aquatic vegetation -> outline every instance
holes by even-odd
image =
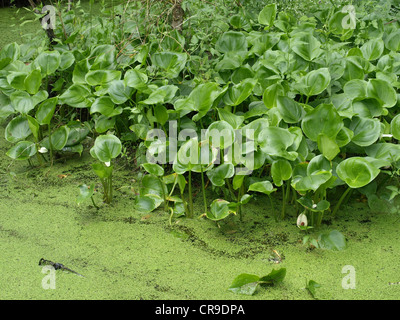
[[[286,275],[286,268],[281,268],[277,270],[272,270],[268,275],[261,277],[256,275],[248,274],[242,274],[236,277],[229,288],[229,290],[237,294],[253,295],[255,293],[258,286],[274,286],[283,281]]]
[[[89,152],[97,162],[91,167],[102,183],[105,203],[112,203],[113,163],[123,149],[132,148],[136,153],[135,164],[141,167],[143,173],[134,204],[139,211],[150,212],[162,206],[172,222],[173,216],[204,217],[218,222],[234,214],[244,219],[246,203],[268,197],[269,208],[277,221],[287,219],[289,211],[301,216],[299,227],[318,228],[326,217],[336,217],[354,190],[362,192],[374,183],[384,183],[387,173],[395,171],[400,155],[397,145],[400,130],[399,105],[400,45],[399,22],[391,19],[396,6],[380,16],[367,16],[361,21],[333,1],[323,6],[312,7],[307,15],[297,18],[289,11],[279,11],[276,3],[268,3],[255,16],[242,7],[219,9],[233,12],[228,23],[222,21],[226,12],[215,11],[213,24],[219,31],[206,36],[209,26],[185,23],[177,29],[169,24],[168,17],[162,16],[162,29],[150,29],[152,17],[142,2],[112,7],[112,17],[101,15],[94,26],[90,15],[77,16],[78,7],[67,10],[59,5],[56,9],[61,18],[54,31],[57,43],[50,46],[43,40],[43,46],[8,44],[0,52],[0,117],[9,119],[4,138],[12,144],[7,154],[11,159],[32,161],[34,155],[41,166],[47,152],[51,163],[61,152],[83,153],[85,140],[90,134],[95,140]],[[94,188],[81,185],[79,202],[92,198]],[[196,213],[193,205],[196,188],[200,188],[203,209]],[[320,245],[329,247],[334,234],[320,236]],[[368,7],[361,4],[354,9],[366,14]],[[204,5],[189,1],[184,5],[193,8]],[[153,7],[154,14],[162,12],[162,4]],[[89,24],[81,23],[87,17]],[[280,209],[275,205],[281,199]]]
[[[92,166],[93,170],[100,180],[102,184],[103,188],[104,196],[103,198],[105,203],[109,204],[112,200],[113,193],[112,182],[112,177],[113,169],[112,160],[117,157],[121,154],[122,145],[120,141],[116,136],[110,134],[108,135],[102,135],[96,138],[94,145],[90,150],[92,157],[100,161],[100,163],[94,163]]]
[[[309,6],[301,6],[301,0],[275,2],[271,1],[163,1],[122,1],[96,14],[82,11],[78,1],[69,9],[54,1],[57,25],[50,40],[44,32],[24,37],[26,41],[2,46],[0,50],[0,117],[6,129],[2,149],[17,173],[2,168],[0,176],[3,183],[2,210],[6,218],[0,227],[13,249],[17,237],[23,275],[31,273],[29,260],[47,248],[62,261],[88,276],[78,284],[69,282],[68,293],[59,291],[62,298],[77,294],[84,296],[100,279],[105,286],[96,296],[138,298],[191,298],[236,297],[231,293],[255,295],[262,298],[395,297],[394,291],[384,290],[380,278],[389,286],[397,283],[395,271],[389,268],[377,278],[376,273],[383,263],[390,265],[396,255],[394,238],[399,209],[399,149],[400,129],[399,104],[400,44],[397,0],[372,1],[308,1]],[[328,285],[338,282],[337,271],[349,262],[357,269],[357,295]],[[26,287],[5,282],[5,296],[19,295]],[[74,272],[59,263],[41,259],[39,264]],[[178,3],[185,16],[178,24],[173,13]],[[6,249],[5,271],[15,269]],[[266,264],[283,266],[264,276]],[[194,277],[209,282],[209,286],[194,284]],[[34,296],[40,289],[28,288],[26,296]],[[58,271],[61,281],[70,281],[68,276]],[[388,214],[374,216],[384,208]],[[328,273],[320,264],[330,265]]]
[[[320,284],[313,280],[309,280],[307,284],[306,282],[306,288],[307,290],[314,299],[318,299],[316,298],[316,294],[317,290],[315,289],[321,288],[321,284]]]

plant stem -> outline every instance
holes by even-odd
[[[105,203],[109,203],[107,202],[108,200],[107,201],[108,198],[108,191],[107,184],[105,180],[106,179],[100,179],[101,182],[103,187],[103,200]]]
[[[207,213],[207,205],[205,189],[204,177],[203,166],[201,165],[200,164],[201,168],[201,175],[202,189],[203,197],[204,209],[204,213]]]
[[[159,176],[158,179],[160,183],[162,190],[164,202],[164,210],[167,211],[168,211],[168,203],[165,192],[164,187],[164,185],[162,180]]]
[[[291,186],[290,181],[287,181],[287,185],[286,196],[285,202],[288,203],[289,201],[290,194],[290,190]]]
[[[169,209],[171,213],[169,219],[169,224],[172,225],[172,220],[174,212],[172,208],[169,208]]]
[[[46,162],[48,161],[46,157],[42,154],[41,155],[43,160]]]
[[[281,219],[283,220],[285,216],[286,199],[285,191],[285,187],[283,183],[281,188],[282,190],[282,208]]]
[[[335,207],[332,213],[332,217],[335,217],[338,210],[339,210],[340,206],[347,195],[350,191],[351,190],[352,190],[349,186],[348,189],[343,193]]]
[[[241,191],[240,202],[242,198],[245,193],[245,188],[243,182],[240,188]],[[242,204],[240,207],[241,215],[243,215],[243,211]]]
[[[103,202],[107,201],[106,200],[106,192],[108,191],[106,191],[104,179],[100,178],[100,181],[103,187]]]
[[[314,203],[318,203],[319,202],[319,198],[320,188],[318,188],[315,192],[313,198]]]
[[[314,222],[313,220],[313,227],[317,228],[321,225],[323,214],[323,212],[313,212],[313,216],[314,215],[316,216],[315,223]]]
[[[189,218],[190,214],[187,203],[185,199],[184,194],[185,193],[181,192],[181,196],[184,206],[185,211],[187,216],[188,216]]]
[[[51,132],[50,123],[48,126],[49,143],[50,151],[49,149],[50,157],[51,166],[53,166],[53,149],[51,139]]]
[[[297,215],[299,210],[297,209],[299,208],[297,200],[297,194],[295,189],[293,187],[292,191],[293,189],[293,202],[295,207],[296,213]]]
[[[43,164],[42,158],[40,156],[38,152],[37,151],[36,155],[40,166],[44,165]]]
[[[192,218],[193,216],[193,206],[192,191],[191,170],[189,172],[189,178],[188,185],[189,191],[188,189],[189,195],[189,211],[190,213],[189,218]]]
[[[174,191],[177,184],[177,180],[175,177],[175,180],[170,192],[168,196],[171,197]]]
[[[241,186],[238,191],[237,199],[237,203],[239,204],[242,196],[241,194],[242,192],[242,186]],[[240,219],[241,222],[243,219],[241,207],[241,206],[242,205],[238,205],[238,211]]]
[[[321,225],[324,214],[324,211],[321,211],[319,214],[318,225],[317,226],[319,227]]]
[[[234,192],[233,188],[229,179],[230,178],[226,178],[225,181],[228,187],[228,189],[231,195],[233,202],[236,198],[236,196]]]
[[[108,180],[109,196],[109,200],[108,204],[110,204],[112,201],[113,194],[112,183],[112,173],[111,173],[108,179],[110,180]]]
[[[344,204],[348,203],[349,200],[351,196],[353,191],[355,190],[353,189],[352,188],[346,197],[343,202]]]
[[[92,195],[91,200],[94,206],[98,211],[99,209],[99,208],[96,204],[93,198],[93,197]]]
[[[311,225],[314,226],[314,212],[312,211],[310,211],[311,217]]]

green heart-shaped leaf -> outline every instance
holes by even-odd
[[[333,105],[327,104],[321,104],[310,112],[305,115],[302,121],[301,126],[306,136],[313,141],[317,142],[319,134],[323,133],[328,137],[334,139],[344,125],[342,120],[336,109]]]
[[[89,99],[92,95],[90,90],[87,86],[79,84],[74,84],[68,88],[59,98],[62,104],[66,104],[72,107],[81,108],[85,108],[90,107],[91,103]]]
[[[153,163],[144,163],[146,164],[142,164],[142,167],[149,173],[160,177],[164,175],[164,170],[160,165]]]
[[[252,92],[258,80],[254,79],[245,79],[240,82],[240,83],[233,86],[229,88],[225,95],[223,99],[224,103],[229,106],[236,106],[238,105],[248,98]]]
[[[90,86],[105,85],[115,80],[119,80],[121,76],[121,72],[120,71],[112,70],[93,70],[95,71],[90,71],[86,74],[85,79],[86,81]]]
[[[5,137],[7,141],[14,143],[23,140],[29,136],[32,132],[31,132],[27,118],[24,116],[18,116],[10,121],[7,126],[5,130]]]
[[[164,72],[166,77],[171,78],[176,78],[185,66],[187,59],[187,53],[167,52],[155,52],[151,57],[152,63]]]
[[[122,109],[121,107],[115,108],[115,105],[111,98],[107,96],[102,96],[98,98],[97,98],[92,105],[90,110],[90,114],[98,112],[106,117],[113,117],[122,113]]]
[[[261,150],[266,154],[270,156],[278,156],[293,161],[297,157],[297,153],[293,152],[287,152],[286,150],[294,143],[295,135],[291,134],[288,129],[284,129],[279,127],[269,127],[262,130],[257,138],[257,142]]]
[[[50,75],[54,73],[58,68],[60,65],[61,60],[60,53],[57,51],[45,51],[41,53],[40,53],[38,57],[35,59],[34,64],[35,65],[39,66],[42,72],[42,74],[46,75]]]
[[[249,274],[244,274],[246,273],[242,274],[241,274],[234,279],[228,290],[237,294],[253,295],[255,292],[258,285],[258,281],[260,280],[260,276]]]
[[[35,108],[34,100],[30,94],[24,91],[15,91],[10,95],[11,103],[14,108],[14,109],[22,114],[26,114],[30,111]]]
[[[381,102],[383,108],[390,108],[396,105],[397,101],[397,95],[395,90],[392,85],[388,82],[384,80],[380,79],[370,79],[367,86],[367,96],[375,99]]]
[[[286,123],[290,123],[291,124],[300,122],[305,114],[305,112],[301,105],[292,99],[286,96],[278,96],[277,99],[277,107],[281,116]]]
[[[348,185],[352,188],[360,188],[368,184],[376,178],[380,171],[380,170],[369,161],[364,158],[360,157],[352,157],[340,162],[336,169],[336,172],[340,179],[344,181]]]
[[[96,158],[102,162],[106,163],[117,157],[121,153],[122,147],[121,141],[117,137],[113,135],[102,135],[97,137],[95,141],[94,145],[90,151],[91,155]]]
[[[336,230],[331,230],[333,231],[328,231],[320,234],[318,238],[318,243],[320,248],[325,249],[336,251],[340,251],[345,249],[347,245],[346,240],[343,234]]]
[[[230,178],[234,175],[234,168],[233,164],[227,163],[219,165],[219,166],[208,171],[207,170],[207,175],[213,185],[218,186],[223,186],[225,183],[225,179]]]
[[[300,32],[291,39],[290,46],[293,51],[302,58],[307,61],[312,61],[322,54],[323,50],[320,49],[321,43],[310,33]],[[329,79],[330,81],[330,76],[328,71]],[[322,84],[316,84],[319,86]],[[315,94],[310,94],[313,95]],[[309,96],[311,95],[306,95]]]
[[[6,155],[13,159],[18,160],[26,160],[36,154],[37,150],[35,145],[33,142],[25,141],[19,141],[19,142],[6,152]]]
[[[382,54],[384,50],[384,43],[382,39],[372,39],[364,43],[360,48],[365,59],[369,60],[370,61],[378,59]]]
[[[283,182],[290,179],[292,175],[292,168],[289,161],[282,159],[280,159],[273,162],[271,168],[271,175],[273,179],[275,185],[279,187],[282,186]]]
[[[220,199],[215,199],[212,203],[210,207],[210,211],[207,212],[207,218],[214,221],[218,221],[223,219],[225,218],[232,212],[229,206],[230,203],[228,201]]]
[[[25,78],[24,83],[25,88],[28,93],[33,95],[37,93],[38,92],[41,85],[42,80],[42,76],[40,70],[36,70],[38,69],[34,70]]]
[[[277,6],[274,2],[273,4],[269,4],[265,6],[259,14],[258,17],[258,22],[261,24],[266,26],[266,28],[269,28],[273,26],[276,16],[277,10]]]
[[[211,124],[208,128],[205,134],[206,140],[209,141],[211,146],[215,148],[219,148],[223,149],[227,148],[232,145],[235,139],[235,133],[233,128],[228,122],[224,121],[216,121]]]
[[[278,189],[274,188],[271,182],[266,180],[267,181],[257,182],[250,185],[248,191],[253,191],[263,193],[267,195],[268,195],[277,190]]]
[[[328,68],[323,68],[311,71],[306,75],[299,80],[297,87],[300,92],[304,95],[308,97],[320,94],[327,88],[330,83],[331,79],[330,73]]]
[[[363,147],[368,146],[372,144],[379,138],[381,131],[381,127],[380,123],[378,119],[373,119],[357,117],[353,117],[352,121],[350,124],[349,129],[354,132],[353,139],[352,137],[352,142],[358,145]]]
[[[217,51],[218,51],[222,53],[238,53],[242,54],[243,52],[247,52],[247,45],[248,47],[246,36],[241,32],[233,31],[229,31],[222,34],[222,35],[218,40],[215,47]]]
[[[76,200],[78,204],[79,204],[89,199],[94,195],[94,192],[95,186],[93,182],[89,187],[85,184],[79,186],[79,194]]]

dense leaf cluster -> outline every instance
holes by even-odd
[[[10,117],[5,138],[13,145],[7,153],[12,159],[25,160],[35,156],[42,161],[39,151],[60,152],[83,152],[83,139],[91,132],[97,137],[90,154],[101,163],[94,168],[107,190],[105,201],[110,203],[112,192],[111,181],[112,161],[121,154],[122,144],[136,150],[136,158],[148,174],[141,181],[140,193],[135,202],[140,210],[151,211],[163,204],[172,216],[182,215],[193,216],[192,179],[199,175],[203,187],[204,215],[217,222],[233,213],[240,213],[255,191],[270,196],[280,188],[282,195],[282,211],[275,218],[284,218],[288,201],[301,205],[316,226],[321,222],[322,214],[330,210],[331,194],[335,198],[342,185],[348,188],[336,203],[335,214],[349,190],[370,187],[370,195],[374,193],[377,179],[398,170],[400,129],[400,81],[400,23],[389,16],[375,16],[366,12],[365,6],[346,8],[328,4],[316,7],[306,16],[295,16],[289,11],[280,11],[275,3],[268,4],[255,16],[240,8],[223,21],[223,11],[215,13],[208,7],[188,1],[184,10],[200,9],[199,13],[185,18],[182,33],[168,26],[168,20],[155,22],[150,29],[146,21],[154,18],[139,1],[133,7],[119,6],[105,13],[112,16],[78,17],[75,11],[60,11],[60,18],[55,31],[58,43],[50,50],[44,46],[9,44],[0,51],[0,117]],[[172,156],[170,146],[148,136],[152,129],[159,129],[168,137],[189,128],[198,136],[178,140],[176,156]],[[206,179],[225,199],[213,199],[209,209],[205,192]],[[158,165],[145,157],[146,153],[156,159],[166,155],[166,161]],[[216,19],[205,26],[202,22],[201,11]],[[235,151],[236,143],[245,141],[252,147]],[[224,132],[223,139],[211,139],[213,131]],[[389,8],[397,8],[394,0]],[[239,157],[228,157],[236,152]]]

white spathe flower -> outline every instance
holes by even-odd
[[[307,216],[303,213],[302,213],[298,216],[297,221],[297,226],[299,227],[303,226],[307,226],[308,224]]]
[[[111,162],[105,162],[105,164],[108,168],[109,166],[110,168]]]
[[[38,152],[44,154],[42,153],[47,153],[48,152],[47,148],[43,147],[41,147],[38,151]]]
[[[313,209],[317,207],[317,204],[313,204],[312,207]]]
[[[391,134],[382,134],[382,138],[391,138],[394,136]]]

